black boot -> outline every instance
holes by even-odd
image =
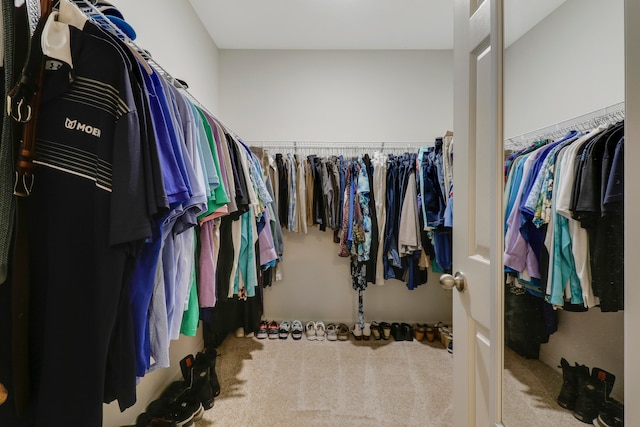
[[[562,368],[563,374],[563,384],[560,392],[557,398],[557,403],[562,407],[566,409],[573,410],[575,406],[578,396],[579,377],[584,382],[588,379],[589,373],[588,367],[581,365],[572,366],[562,357],[560,367]]]
[[[221,387],[215,370],[216,364],[216,359],[218,355],[215,348],[207,348],[202,352],[197,354],[197,358],[203,359],[200,363],[204,364],[208,364],[209,368],[209,377],[212,390],[215,398],[220,394]]]
[[[615,381],[615,375],[598,368],[593,368],[591,375],[578,390],[578,398],[576,402],[574,413],[574,417],[585,423],[592,423],[601,411],[605,409],[608,400]]]
[[[210,363],[203,355],[203,353],[198,353],[193,364],[193,378],[194,376],[193,385],[190,394],[193,398],[200,401],[205,410],[212,408],[214,405],[214,393],[211,382],[210,373]]]

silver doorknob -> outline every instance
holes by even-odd
[[[463,292],[466,290],[467,284],[466,276],[460,272],[456,272],[454,277],[449,274],[445,274],[441,275],[440,280],[441,287],[447,290],[451,290],[455,287],[459,292]]]

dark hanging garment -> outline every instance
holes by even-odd
[[[235,199],[238,210],[228,215],[234,219],[238,219],[249,210],[249,199],[247,185],[244,173],[242,171],[242,166],[237,144],[233,140],[230,135],[225,134],[229,151],[233,174],[235,193],[236,194]]]
[[[285,163],[285,159],[282,154],[276,154],[275,160],[278,171],[278,183],[277,183],[279,191],[278,204],[278,217],[281,227],[286,228],[288,227],[288,217],[289,195],[288,172]]]
[[[387,162],[386,212],[386,219],[385,232],[383,244],[383,254],[384,280],[395,278],[402,279],[402,277],[396,277],[396,273],[393,267],[400,267],[401,263],[398,251],[398,220],[400,211],[399,206],[399,198],[398,194],[400,190],[398,175],[399,171],[399,161],[394,155],[389,155]]]
[[[367,170],[370,191],[369,192],[369,213],[371,220],[371,235],[370,258],[366,263],[366,278],[367,282],[375,284],[376,283],[377,261],[377,256],[379,248],[379,244],[378,223],[375,204],[373,180],[373,166],[370,158],[368,154],[365,154],[363,160]]]
[[[525,290],[511,285],[505,285],[505,313],[504,317],[505,325],[505,344],[521,356],[525,358],[534,359],[539,359],[540,344],[548,341],[548,336],[543,306],[547,303],[542,299],[532,295]]]
[[[598,268],[594,273],[594,283],[597,287],[600,298],[601,311],[610,312],[624,309],[624,195],[623,191],[624,179],[624,136],[616,143],[612,140],[610,145],[608,141],[603,160],[603,169],[610,171],[603,184],[602,215],[597,233],[596,247],[594,251]]]
[[[324,200],[323,185],[322,163],[321,159],[314,155],[307,156],[312,171],[314,182],[313,205],[313,212],[314,224],[318,224],[321,231],[326,231],[327,225],[327,220]]]

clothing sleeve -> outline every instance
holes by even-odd
[[[147,198],[142,159],[139,125],[137,114],[135,110],[127,113],[118,120],[115,128],[113,149],[112,180],[112,197],[110,209],[111,218],[109,244],[114,245],[146,238],[151,236],[151,222],[148,216],[146,202]]]

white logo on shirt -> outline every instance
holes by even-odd
[[[97,137],[101,137],[101,131],[99,128],[88,125],[81,123],[76,119],[73,120],[67,117],[65,120],[65,127],[68,129],[81,131],[90,135]]]
[[[55,60],[50,60],[45,61],[45,69],[53,71],[58,70],[63,66],[63,62]]]

